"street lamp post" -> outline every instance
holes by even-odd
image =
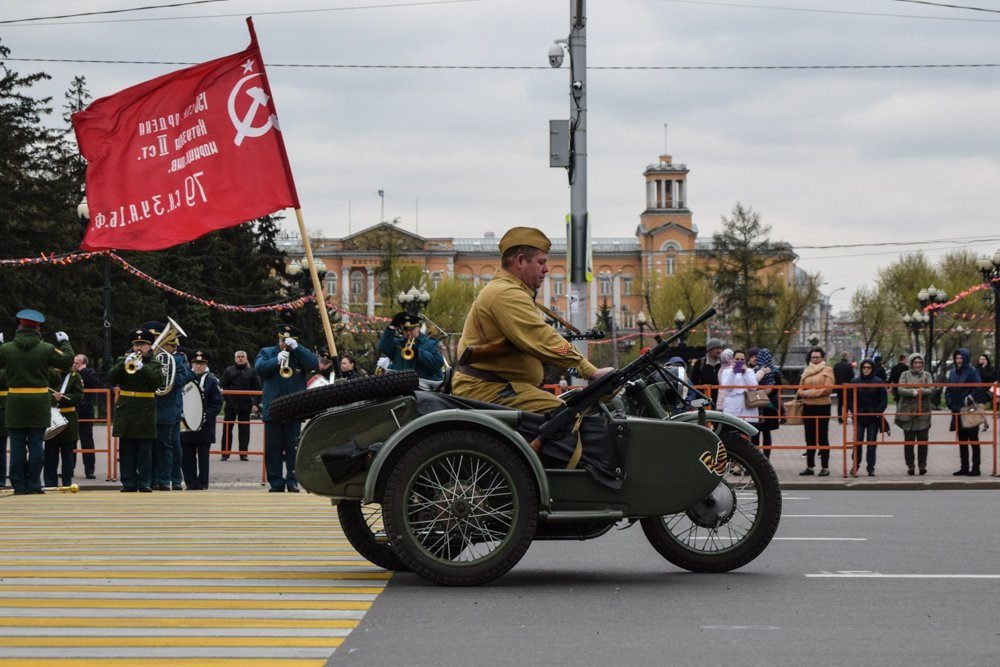
[[[425,290],[418,290],[415,286],[411,286],[410,290],[399,292],[396,297],[397,302],[412,318],[416,318],[419,314],[421,309],[426,307],[430,301],[430,294]]]
[[[994,319],[993,351],[994,355],[992,359],[994,366],[998,363],[997,359],[1000,358],[1000,248],[994,254],[992,258],[984,256],[978,260],[978,267],[983,276],[984,281],[988,283],[993,293]]]
[[[306,256],[299,260],[292,260],[285,269],[286,274],[291,277],[303,294],[314,294],[313,286],[309,270],[309,261]],[[307,326],[306,339],[309,346],[315,348],[314,322],[310,313],[307,309]],[[327,272],[325,264],[321,259],[315,258],[315,265],[319,279],[323,281]],[[316,309],[325,308],[326,304],[321,302],[317,294],[316,299]]]
[[[111,263],[110,254],[106,252],[103,255],[103,314],[102,318],[103,334],[103,358],[101,368],[101,376],[105,379],[110,369],[114,355],[112,340],[112,322],[111,277]],[[78,216],[85,225],[89,224],[89,208],[85,194],[77,208]]]
[[[919,291],[917,297],[922,309],[929,305],[946,302],[947,298],[946,292],[932,285]],[[927,349],[925,363],[925,368],[933,374],[933,370],[934,324],[935,310],[931,310],[926,312],[929,317],[928,324]]]
[[[682,310],[678,309],[674,317],[674,324],[679,333],[683,328],[686,321],[686,317]],[[678,346],[681,347],[685,346],[687,335],[683,334],[678,337]]]
[[[646,317],[643,311],[641,309],[637,316],[637,322],[639,330],[639,345],[640,353],[644,346],[644,329],[646,322]]]
[[[919,335],[921,330],[928,325],[930,319],[929,315],[923,313],[919,310],[915,309],[912,314],[908,314],[903,316],[902,320],[912,335],[912,349],[919,352],[920,344]]]

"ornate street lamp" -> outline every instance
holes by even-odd
[[[677,330],[679,331],[683,328],[686,321],[686,317],[682,311],[679,308],[674,317],[674,323]],[[678,346],[683,347],[686,342],[687,334],[679,336],[678,341]]]
[[[919,310],[915,309],[912,314],[903,315],[902,319],[912,336],[913,350],[918,351],[920,347],[919,335],[921,330],[928,325],[930,319],[929,315],[923,313]]]
[[[111,367],[114,356],[112,341],[112,323],[113,319],[112,312],[111,289],[111,263],[110,254],[106,252],[103,255],[103,339],[104,346],[101,373],[102,378],[106,378],[107,374]],[[89,208],[85,194],[77,208],[78,217],[83,221],[85,226],[89,224]]]
[[[306,256],[299,260],[292,259],[285,268],[285,273],[302,293],[306,295],[314,293],[313,285],[309,271],[309,262]],[[310,347],[315,347],[315,338],[314,334],[315,324],[311,311],[307,310],[305,315],[306,319],[306,341]],[[315,265],[319,281],[323,281],[327,272],[325,264],[321,259],[315,258]],[[316,308],[326,307],[325,303],[320,303],[319,295],[315,295],[316,299]]]
[[[644,347],[644,328],[647,320],[644,313],[641,309],[637,316],[636,320],[638,325],[639,331],[639,346],[640,352]]]
[[[998,249],[992,257],[983,256],[978,261],[978,267],[985,282],[988,282],[993,293],[994,315],[993,356],[992,361],[995,366],[998,362],[997,360],[1000,355],[1000,249]]]
[[[918,300],[922,309],[929,305],[937,303],[944,303],[947,299],[947,295],[943,290],[936,288],[932,283],[932,285],[919,291],[917,295]],[[937,310],[931,310],[926,312],[929,316],[928,325],[927,348],[925,363],[925,368],[933,374],[933,368],[932,363],[933,359],[934,337],[934,318]]]
[[[421,309],[425,308],[430,303],[430,294],[425,290],[418,290],[415,286],[411,286],[410,290],[399,292],[396,297],[397,302],[412,318],[416,318],[419,314]]]

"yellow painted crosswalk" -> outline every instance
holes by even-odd
[[[50,494],[0,498],[0,610],[0,667],[33,667],[37,665],[176,665],[321,666],[357,625],[392,575],[361,558],[344,538],[328,500],[305,494],[293,495],[229,490],[188,493],[123,494],[95,491],[71,496]]]

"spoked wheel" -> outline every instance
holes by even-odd
[[[742,435],[730,433],[724,439],[728,457],[726,471],[719,484],[708,497],[681,513],[667,516],[642,518],[641,524],[648,540],[660,554],[673,564],[693,572],[725,572],[741,567],[756,558],[771,541],[779,523],[781,511],[781,497],[778,479],[767,458]]]
[[[392,550],[383,526],[383,515],[382,506],[376,503],[366,504],[352,500],[340,500],[337,505],[338,517],[346,538],[359,554],[374,564],[384,569],[396,571],[409,571]]]
[[[512,447],[487,434],[469,431],[455,431],[436,434],[412,446],[393,468],[387,481],[384,502],[386,527],[396,554],[412,571],[432,582],[448,585],[475,585],[488,582],[503,575],[521,559],[533,539],[538,519],[538,494],[530,469]]]

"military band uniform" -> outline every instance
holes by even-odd
[[[119,438],[119,466],[123,492],[152,491],[152,451],[157,439],[157,416],[155,390],[161,386],[163,377],[161,364],[148,351],[142,359],[142,367],[130,375],[125,369],[126,356],[122,358],[109,370],[108,381],[110,385],[119,387],[119,393],[115,405],[112,436]],[[140,342],[151,343],[154,337],[147,331],[136,330],[131,333],[133,343]]]
[[[209,485],[209,465],[211,445],[216,441],[215,428],[217,416],[222,408],[223,398],[218,379],[207,369],[208,357],[201,351],[197,351],[191,358],[192,365],[201,362],[206,363],[206,371],[200,374],[196,373],[193,381],[200,385],[201,390],[204,420],[200,429],[196,431],[185,431],[180,434],[181,445],[183,450],[182,467],[185,485],[188,490],[206,490]]]
[[[269,403],[276,398],[306,389],[306,378],[308,373],[318,368],[318,359],[313,352],[294,341],[294,349],[282,349],[277,345],[263,348],[259,351],[255,363],[256,374],[261,378],[263,388],[261,414],[265,429],[264,455],[267,478],[270,492],[298,492],[299,488],[295,473],[295,460],[301,427],[301,421],[279,422],[270,420]],[[293,374],[285,379],[280,374],[280,355],[282,351],[289,352],[288,362]],[[296,328],[282,324],[278,329],[278,335],[293,339],[298,335]]]
[[[497,356],[460,366],[452,381],[452,390],[455,395],[538,413],[548,413],[564,404],[559,398],[541,388],[545,364],[588,378],[598,372],[597,368],[582,356],[569,342],[546,323],[535,301],[535,288],[502,267],[478,294],[466,319],[458,348],[460,358],[467,346],[489,345],[503,351]],[[500,241],[501,255],[523,245],[548,253],[550,241],[539,230],[521,227],[509,230]],[[535,273],[539,284],[544,274]]]
[[[428,336],[422,332],[414,338],[412,346],[413,358],[408,360],[403,358],[402,354],[408,339],[404,332],[408,328],[414,328],[420,326],[420,321],[406,322],[400,327],[389,326],[385,329],[378,343],[378,352],[390,359],[390,370],[414,370],[421,379],[439,382],[443,379],[443,366],[444,362],[438,341]]]
[[[174,352],[175,372],[173,389],[166,394],[156,397],[157,442],[153,451],[153,489],[162,491],[171,490],[171,484],[174,490],[181,490],[183,478],[181,467],[182,453],[180,441],[180,425],[183,409],[183,396],[182,387],[194,378],[185,354]],[[160,333],[154,329],[153,334]]]
[[[7,485],[7,450],[8,430],[6,426],[6,404],[8,392],[8,387],[6,379],[6,371],[0,368],[0,489],[5,489]],[[2,334],[0,334],[0,345],[3,341]]]
[[[76,461],[75,451],[79,435],[79,422],[77,408],[84,396],[84,389],[81,377],[76,371],[70,370],[65,376],[53,370],[51,374],[51,388],[62,395],[53,404],[67,420],[69,424],[60,432],[44,442],[44,471],[43,475],[45,486],[51,487],[71,485]]]
[[[65,334],[59,331],[55,336],[60,342],[59,348],[42,340],[40,326],[46,319],[35,310],[22,310],[17,315],[21,325],[16,333],[13,341],[0,345],[0,369],[6,369],[8,386],[6,425],[9,431],[10,449],[9,478],[16,494],[42,493],[41,476],[44,452],[43,443],[44,433],[51,423],[51,399],[49,389],[49,368],[70,369],[74,354]]]

